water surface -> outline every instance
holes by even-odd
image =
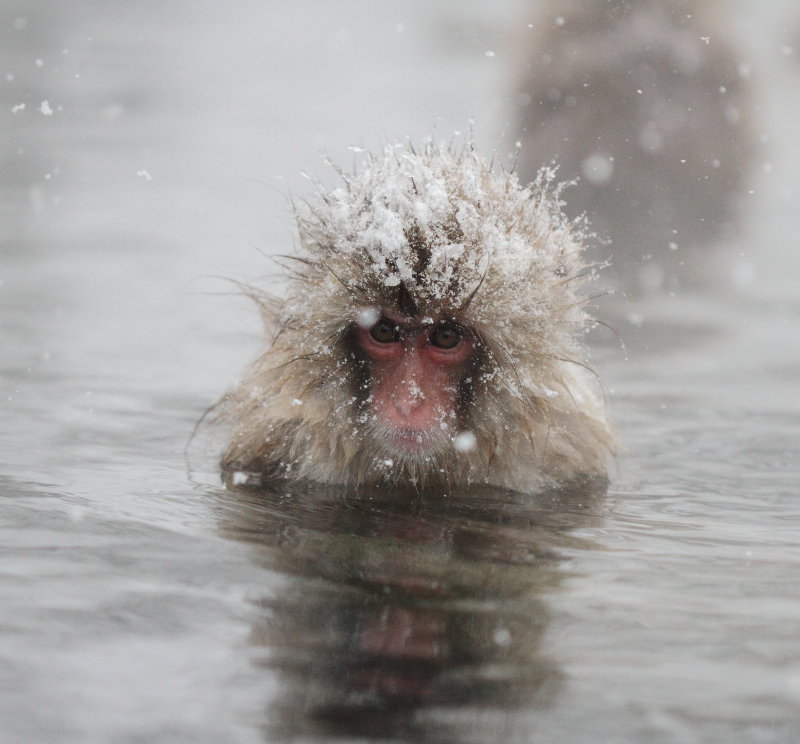
[[[349,164],[348,144],[378,146],[385,136],[465,129],[473,115],[477,144],[488,151],[502,141],[513,99],[513,40],[528,25],[526,4],[468,2],[447,10],[424,3],[218,3],[10,2],[0,10],[3,63],[0,84],[0,288],[2,408],[0,438],[0,737],[3,742],[551,741],[572,742],[794,742],[800,740],[800,551],[799,238],[797,121],[800,65],[792,44],[800,18],[789,3],[730,3],[758,94],[760,153],[742,207],[743,235],[722,248],[716,285],[637,301],[619,297],[604,310],[625,346],[600,328],[593,338],[595,365],[607,382],[609,405],[625,446],[608,489],[582,485],[533,498],[486,490],[447,494],[356,494],[292,488],[275,492],[227,491],[218,483],[212,449],[188,472],[183,451],[195,423],[259,348],[258,316],[221,277],[251,280],[276,273],[262,253],[292,250],[291,214],[285,195],[307,189],[302,171],[329,180],[319,149]]]

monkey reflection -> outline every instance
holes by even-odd
[[[518,96],[518,138],[523,146],[519,168],[522,177],[533,177],[539,163],[553,157],[560,166],[559,177],[580,179],[567,204],[575,214],[587,213],[597,235],[611,239],[612,273],[624,289],[638,292],[677,287],[677,282],[708,278],[696,248],[733,238],[739,196],[753,151],[753,135],[749,119],[748,66],[726,38],[723,4],[697,0],[550,0],[538,9],[527,41],[528,57]]]
[[[261,602],[265,620],[253,628],[252,644],[265,649],[264,664],[277,672],[280,691],[267,712],[270,742],[338,735],[440,741],[446,727],[442,721],[428,720],[438,710],[486,710],[501,718],[548,704],[559,688],[560,675],[541,644],[551,616],[544,597],[560,583],[559,551],[586,545],[568,534],[571,529],[593,523],[604,492],[604,482],[585,483],[570,491],[551,492],[533,497],[486,488],[455,492],[448,498],[427,499],[412,493],[373,491],[359,494],[333,490],[241,490],[242,500],[252,499],[224,529],[234,539],[251,540],[264,565],[288,578],[285,586]],[[452,741],[493,740],[472,738],[475,722],[455,727]]]
[[[345,185],[332,191],[320,187],[316,200],[297,216],[302,250],[293,260],[290,292],[278,311],[274,342],[256,361],[242,383],[223,402],[221,409],[233,432],[222,462],[229,483],[306,480],[347,486],[382,485],[433,489],[484,483],[530,492],[589,474],[604,474],[611,441],[610,427],[579,338],[589,324],[581,292],[589,271],[582,261],[582,225],[567,221],[561,212],[560,189],[551,185],[552,173],[541,172],[530,187],[521,186],[515,175],[492,168],[468,147],[462,151],[429,142],[418,150],[409,145],[389,145],[381,157],[368,156],[359,173],[341,174]],[[262,297],[262,306],[269,315],[270,301]]]

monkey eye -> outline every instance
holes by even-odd
[[[389,320],[384,318],[378,321],[369,331],[371,337],[376,341],[380,343],[394,343],[399,341],[400,334],[398,326]]]
[[[432,345],[441,349],[450,349],[454,348],[461,342],[463,335],[461,331],[453,325],[449,324],[441,324],[432,330],[429,339]]]

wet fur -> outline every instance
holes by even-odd
[[[561,212],[560,189],[552,185],[552,173],[542,171],[530,188],[521,187],[515,175],[494,171],[468,147],[458,150],[430,142],[418,151],[407,145],[389,145],[382,156],[368,156],[361,172],[344,177],[344,187],[330,192],[319,185],[316,199],[297,213],[301,247],[286,301],[273,319],[276,330],[271,346],[259,356],[240,385],[222,400],[222,417],[233,431],[221,463],[227,478],[302,479],[335,484],[412,484],[419,488],[488,483],[528,492],[585,474],[604,473],[612,438],[594,376],[588,371],[578,339],[589,321],[578,293],[588,271],[582,261],[582,225],[566,221]],[[478,445],[468,453],[456,452],[445,433],[427,455],[399,455],[388,448],[380,423],[372,420],[369,409],[369,363],[354,341],[353,324],[358,309],[372,306],[421,317],[443,315],[475,330],[478,341],[472,368],[459,381],[457,430],[473,431]],[[266,298],[261,307],[271,316]]]

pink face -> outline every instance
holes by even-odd
[[[371,412],[380,431],[384,432],[394,447],[405,452],[422,452],[455,431],[459,382],[465,373],[475,352],[475,341],[469,330],[453,322],[443,321],[423,325],[411,323],[397,317],[383,316],[371,328],[356,327],[357,340],[370,363],[371,376],[370,391]]]

